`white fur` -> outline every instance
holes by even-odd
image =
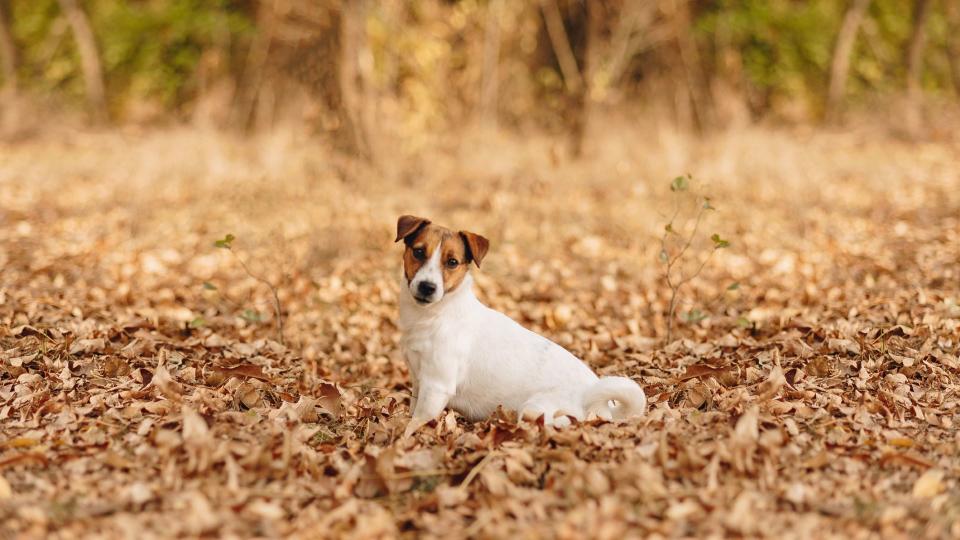
[[[442,240],[433,252],[431,258],[424,264],[418,270],[409,284],[409,291],[411,295],[416,295],[419,285],[423,282],[432,282],[436,287],[436,291],[430,296],[429,301],[434,302],[441,300],[444,294],[444,284],[440,258],[441,254]]]
[[[647,406],[643,390],[632,380],[622,377],[598,377],[583,362],[559,345],[523,327],[506,316],[483,305],[472,292],[472,277],[468,274],[460,286],[433,303],[420,305],[410,294],[401,294],[399,326],[402,333],[401,347],[407,361],[414,388],[413,418],[405,431],[408,435],[439,414],[447,405],[473,421],[487,417],[500,405],[528,417],[543,415],[547,424],[565,425],[569,420],[560,414],[583,420],[591,414],[610,419],[620,419],[642,414]],[[411,282],[411,293],[416,290],[412,287],[420,271]]]

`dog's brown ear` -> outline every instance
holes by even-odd
[[[394,242],[398,242],[402,239],[405,239],[417,232],[421,227],[430,223],[430,220],[423,218],[410,215],[403,215],[399,217],[397,224],[397,236]]]
[[[489,240],[481,235],[465,231],[458,232],[463,239],[467,249],[467,253],[471,260],[479,267],[489,248]]]

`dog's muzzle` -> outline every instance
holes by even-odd
[[[435,283],[428,281],[421,281],[417,286],[413,296],[417,302],[423,304],[430,303],[433,299],[433,297],[437,290],[437,286]]]

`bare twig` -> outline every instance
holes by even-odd
[[[273,296],[275,313],[277,322],[277,329],[280,343],[285,345],[283,323],[281,307],[277,288],[270,281],[263,277],[253,273],[248,267],[244,260],[232,250],[232,245],[225,248],[234,256],[248,276],[267,286],[270,290]]]
[[[704,213],[706,209],[702,205],[697,215],[694,227],[686,242],[676,256],[670,263],[669,267],[676,263],[683,256],[690,246],[697,233]]]
[[[472,468],[458,488],[465,491],[466,489],[474,479],[482,470],[487,463],[498,453],[495,452],[490,452],[485,456]]]

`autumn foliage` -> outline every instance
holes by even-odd
[[[81,536],[505,537],[742,536],[946,537],[960,534],[957,473],[960,298],[957,148],[949,143],[917,145],[874,137],[753,128],[701,140],[664,128],[588,148],[591,160],[555,161],[547,139],[465,139],[462,148],[405,160],[403,174],[374,173],[362,165],[328,166],[339,159],[282,132],[243,139],[189,129],[136,133],[85,133],[82,143],[53,136],[2,148],[0,262],[0,528],[4,537]],[[600,374],[624,374],[642,383],[652,402],[647,416],[624,424],[588,422],[560,431],[503,414],[472,424],[449,411],[407,442],[397,440],[408,417],[409,389],[395,324],[400,254],[391,242],[395,217],[405,211],[436,215],[487,234],[493,245],[476,282],[482,299],[582,356]],[[670,181],[684,170],[711,191],[710,231],[729,241],[686,286],[679,300],[673,340],[664,344],[670,291],[664,282],[659,240],[672,213]],[[284,345],[278,340],[272,289],[257,278],[275,284],[284,319]],[[229,233],[232,253],[213,244]]]

